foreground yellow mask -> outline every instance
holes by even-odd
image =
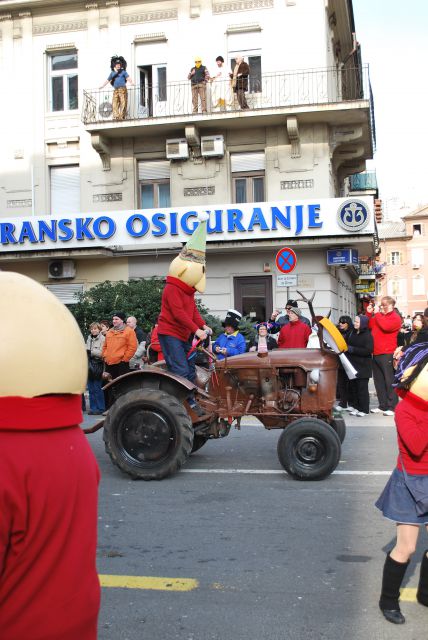
[[[0,272],[0,314],[10,325],[10,339],[2,340],[0,344],[0,397],[17,396],[29,398],[49,394],[82,394],[85,388],[87,375],[87,359],[84,341],[78,326],[72,315],[58,299],[44,287],[27,277],[13,272]]]

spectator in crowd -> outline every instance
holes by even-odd
[[[18,339],[11,348],[0,348],[0,371],[8,373],[0,378],[0,636],[2,640],[75,640],[96,640],[100,593],[96,564],[97,530],[97,509],[99,474],[97,462],[85,435],[79,425],[82,421],[81,396],[85,388],[87,373],[87,354],[80,330],[70,312],[55,296],[33,280],[22,275],[4,271],[0,273],[0,309],[2,317],[12,317]]]
[[[126,316],[123,312],[114,312],[112,319],[113,326],[107,333],[103,346],[102,353],[106,366],[106,372],[114,379],[129,372],[129,361],[135,353],[137,349],[137,339],[134,331],[125,324]]]
[[[239,331],[239,323],[242,318],[242,314],[234,309],[229,309],[222,324],[225,330],[216,340],[213,345],[213,351],[217,356],[219,360],[224,359],[224,358],[245,353],[246,349],[246,344],[244,336]]]
[[[399,607],[400,588],[411,558],[415,551],[421,525],[428,526],[428,506],[425,499],[428,493],[428,345],[424,343],[414,343],[405,352],[397,369],[394,385],[401,400],[395,410],[395,418],[398,442],[398,456],[396,466],[376,504],[386,518],[396,522],[396,542],[392,550],[387,554],[383,569],[382,586],[379,606],[385,618],[390,622],[396,624],[402,624],[406,621]],[[428,607],[428,550],[424,550],[422,559],[416,598],[419,603]],[[422,498],[426,504],[417,506],[416,502]],[[414,494],[415,484],[419,494]]]
[[[130,369],[134,370],[142,368],[145,354],[146,354],[146,347],[147,335],[141,328],[137,326],[137,319],[133,316],[129,316],[126,321],[127,326],[135,331],[136,336],[138,345],[135,353],[131,359],[129,363]]]
[[[350,411],[354,411],[356,408],[349,403],[349,379],[341,363],[339,363],[337,382],[337,394],[338,402],[335,408],[340,411],[344,409]],[[353,324],[351,317],[347,315],[341,315],[337,327],[346,342],[348,341],[349,334],[352,332]]]
[[[101,415],[105,410],[105,402],[102,387],[102,378],[104,367],[102,356],[102,349],[106,338],[101,334],[101,325],[95,322],[90,325],[90,334],[87,339],[86,347],[88,355],[88,382],[89,402],[90,408],[88,412],[89,415]]]
[[[386,296],[381,299],[379,308],[370,303],[367,307],[366,314],[369,319],[369,327],[372,333],[374,343],[373,358],[373,376],[379,407],[371,409],[372,414],[382,412],[385,416],[393,416],[398,399],[392,388],[394,376],[393,355],[397,346],[397,336],[401,326],[401,318],[395,309],[395,301],[392,297]]]
[[[218,70],[211,79],[211,91],[212,105],[214,109],[219,109],[224,111],[231,102],[230,83],[229,73],[228,73],[223,56],[217,56],[216,63]]]
[[[188,79],[191,83],[192,101],[193,114],[198,112],[198,101],[200,98],[202,113],[207,113],[206,100],[206,87],[210,77],[208,69],[202,63],[201,57],[197,56],[195,58],[195,66],[192,67],[188,75]]]
[[[111,327],[110,321],[104,319],[99,322],[101,329],[101,334],[105,337],[107,333]]]
[[[111,59],[111,72],[105,82],[100,88],[101,91],[109,82],[114,89],[112,102],[113,118],[117,120],[123,120],[126,118],[128,102],[127,83],[132,85],[134,84],[126,69],[126,60],[121,56],[113,56]]]
[[[260,351],[258,352],[269,351],[278,348],[277,340],[272,336],[268,334],[268,327],[271,323],[266,322],[262,322],[256,325],[257,335],[249,342],[249,351]]]
[[[292,309],[298,308],[298,303],[296,300],[289,299],[286,303],[284,312],[282,314],[278,309],[274,310],[271,316],[270,320],[271,326],[267,328],[270,334],[274,334],[279,333],[282,327],[289,322],[289,316],[288,312]],[[301,321],[311,327],[312,323],[308,318],[300,314]]]
[[[348,359],[357,372],[357,377],[349,381],[349,393],[350,403],[354,409],[349,414],[356,416],[363,417],[369,414],[369,402],[370,402],[368,385],[369,380],[372,376],[372,364],[373,338],[371,332],[368,327],[369,323],[367,316],[363,315],[357,315],[354,320],[353,327],[347,336],[347,341],[348,349],[346,353]]]
[[[428,308],[426,308],[424,314],[422,317],[422,327],[418,332],[417,336],[415,340],[415,343],[426,342],[428,342]]]
[[[238,102],[241,109],[249,109],[245,94],[248,90],[248,83],[250,68],[242,56],[237,56],[235,59],[235,65],[232,73],[229,74],[232,82],[232,87],[237,97]]]
[[[301,320],[301,310],[297,307],[290,307],[287,311],[289,319],[288,323],[283,325],[279,333],[278,342],[278,346],[280,349],[291,348],[306,348],[311,331],[311,327]]]
[[[159,340],[158,333],[158,322],[153,327],[147,342],[147,355],[149,363],[152,364],[158,361],[164,360],[164,358]]]

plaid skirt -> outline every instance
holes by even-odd
[[[428,513],[423,516],[418,516],[416,512],[415,502],[404,481],[404,474],[396,468],[392,473],[384,489],[374,505],[383,513],[384,517],[400,524],[410,524],[421,525],[428,524]],[[428,476],[423,476],[426,483],[427,496],[428,494]],[[413,477],[409,473],[408,477]]]

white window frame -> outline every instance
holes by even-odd
[[[399,251],[391,251],[390,256],[390,264],[393,266],[397,266],[402,264],[401,256],[401,252]]]
[[[48,67],[48,106],[49,112],[54,114],[61,113],[76,113],[79,108],[79,94],[78,85],[79,81],[78,64],[78,51],[75,49],[71,49],[67,50],[49,51],[47,55]],[[63,78],[63,110],[53,110],[53,89],[52,87],[53,79],[59,77]],[[77,66],[69,69],[53,70],[52,67],[53,57],[63,55],[75,55],[77,59]],[[77,75],[77,103],[76,108],[71,109],[68,107],[69,103],[69,91],[68,78],[73,75]]]

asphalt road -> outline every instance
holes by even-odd
[[[337,473],[320,482],[301,482],[291,479],[281,468],[275,451],[279,432],[269,432],[253,423],[221,440],[210,442],[192,456],[184,468],[175,476],[159,482],[132,481],[113,466],[104,451],[101,432],[88,436],[101,467],[102,479],[100,490],[98,566],[104,584],[116,582],[112,576],[138,576],[135,588],[103,587],[99,630],[99,640],[295,640],[392,639],[421,640],[427,634],[428,610],[414,602],[419,560],[427,541],[422,531],[419,549],[406,575],[406,600],[401,607],[408,620],[403,628],[386,623],[377,608],[381,573],[385,551],[394,544],[395,525],[385,520],[373,505],[395,463],[395,429],[392,417],[372,416],[347,419],[348,431]],[[168,578],[155,590],[149,577]]]

